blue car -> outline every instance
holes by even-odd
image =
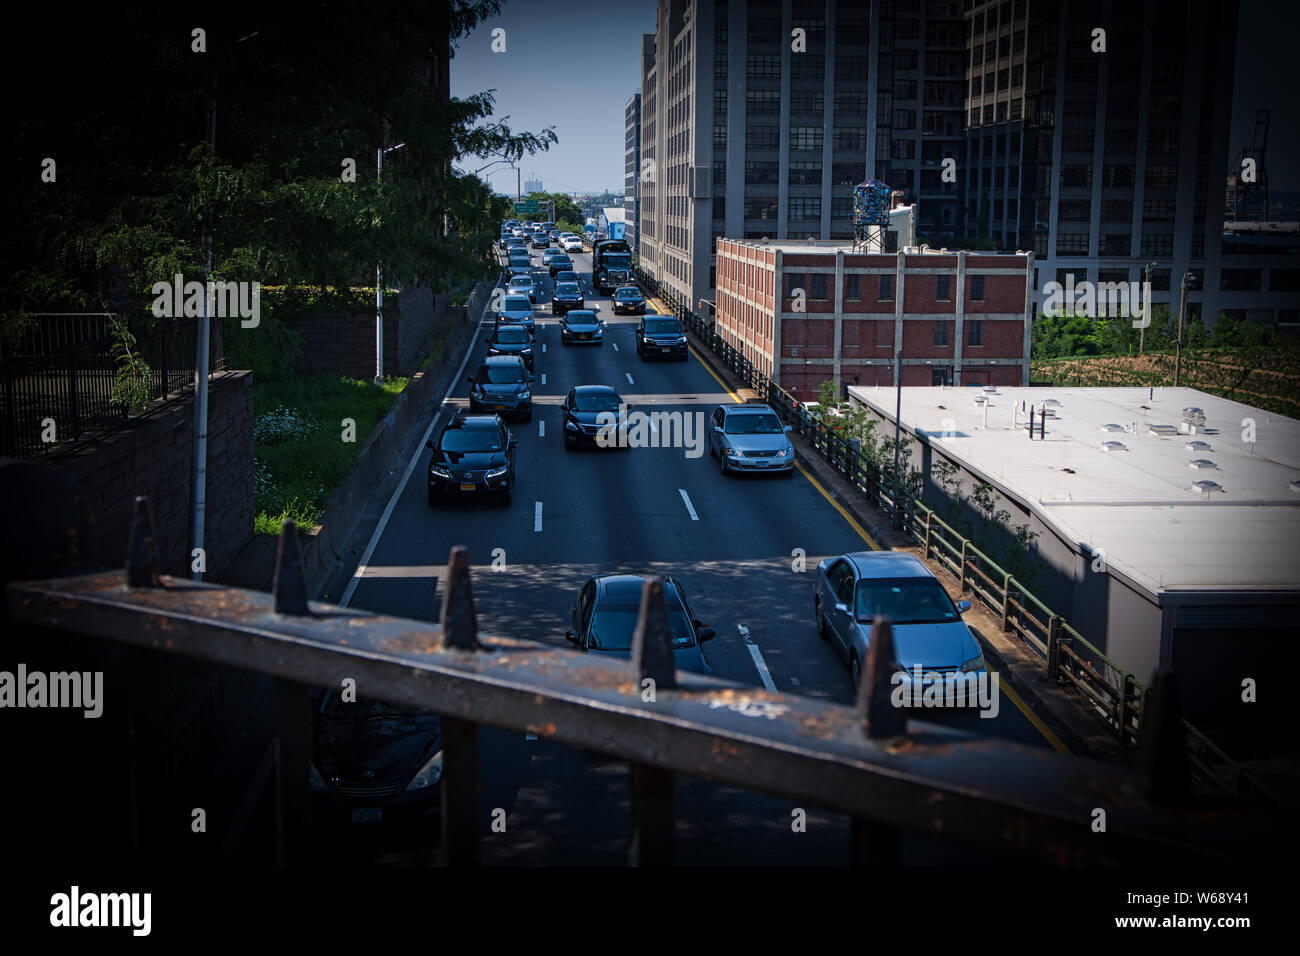
[[[580,592],[571,614],[572,629],[566,632],[566,639],[585,652],[629,658],[639,613],[644,576],[628,574],[603,574],[590,577]],[[671,576],[664,579],[664,596],[672,638],[675,665],[679,669],[708,674],[713,672],[701,645],[715,636],[714,630],[695,618],[678,582]]]

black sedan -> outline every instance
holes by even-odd
[[[547,248],[550,244],[550,239],[548,235],[539,231],[532,236],[531,245],[535,248]]]
[[[442,498],[467,495],[478,498],[490,493],[499,495],[507,505],[511,502],[514,484],[516,439],[510,435],[499,415],[469,415],[464,408],[457,410],[450,423],[444,428],[435,441],[431,440],[425,445],[433,451],[428,472],[428,502],[432,507]]]
[[[562,431],[566,450],[580,445],[591,447],[629,447],[626,440],[627,428],[626,406],[618,392],[611,387],[603,385],[581,385],[571,389],[561,406],[563,420]]]
[[[580,287],[576,282],[561,282],[556,284],[551,304],[552,313],[557,316],[562,316],[572,310],[582,310],[585,306],[585,299]]]
[[[675,317],[651,315],[643,318],[635,331],[636,350],[639,357],[643,360],[654,358],[674,358],[681,361],[686,361],[688,357],[687,340],[682,326]]]
[[[629,657],[639,613],[644,579],[641,575],[605,574],[591,577],[582,589],[571,613],[572,629],[566,632],[566,639],[584,651]],[[715,636],[715,632],[694,617],[680,586],[673,577],[665,577],[664,592],[676,668],[710,675],[712,669],[701,645]]]
[[[562,345],[568,345],[577,342],[601,344],[603,340],[603,324],[594,311],[584,309],[568,311],[561,321],[560,328]]]
[[[633,314],[644,315],[646,310],[647,302],[639,288],[631,286],[617,288],[613,297],[613,310],[615,314]]]
[[[487,357],[476,372],[467,379],[471,386],[470,405],[471,412],[495,412],[503,417],[511,415],[525,422],[531,421],[533,404],[530,386],[533,379],[521,357],[501,355]]]
[[[443,756],[440,719],[436,714],[418,711],[405,706],[364,698],[348,701],[334,688],[321,692],[312,713],[313,747],[311,770],[313,801],[324,818],[338,817],[353,823],[379,823],[398,815],[414,817],[435,808],[439,803]]]
[[[565,252],[559,252],[551,257],[548,264],[549,268],[549,273],[553,279],[561,272],[573,270],[573,263],[570,257]]]
[[[487,354],[491,356],[498,355],[511,355],[521,357],[531,371],[534,365],[533,348],[533,339],[528,329],[521,325],[499,324],[488,341]]]

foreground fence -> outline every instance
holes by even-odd
[[[443,715],[441,854],[447,864],[478,862],[479,724],[530,733],[630,763],[629,862],[662,865],[674,860],[674,774],[697,776],[845,814],[852,818],[846,861],[896,866],[901,859],[901,832],[909,831],[1015,858],[1054,863],[1238,862],[1280,854],[1282,817],[1244,798],[1191,796],[1173,674],[1161,673],[1149,698],[1138,770],[915,722],[890,702],[891,675],[898,669],[888,620],[876,621],[856,706],[848,707],[676,672],[661,578],[646,581],[630,659],[612,659],[512,636],[485,636],[478,631],[467,550],[453,548],[438,625],[308,602],[293,524],[282,531],[273,594],[159,576],[147,503],[138,497],[126,569],[65,574],[63,556],[76,550],[77,530],[88,526],[85,506],[70,493],[30,536],[31,566],[48,576],[7,584],[5,606],[10,642],[51,631],[213,662],[273,677],[278,714],[275,762],[277,858],[283,862],[303,859],[309,835],[311,732],[309,690],[352,678],[380,699]],[[1096,832],[1097,810],[1106,811],[1105,832]]]
[[[962,593],[970,593],[1001,618],[1003,633],[1013,633],[1042,658],[1046,677],[1073,686],[1112,729],[1119,744],[1132,745],[1140,739],[1150,690],[1086,639],[1006,571],[919,500],[893,487],[891,475],[862,454],[859,448],[819,420],[717,331],[716,325],[696,313],[671,289],[661,287],[652,276],[638,268],[635,276],[645,291],[660,296],[676,317],[805,439],[848,481],[861,491],[868,502],[890,516],[895,526],[923,547],[926,559],[938,562],[959,581]],[[1187,754],[1195,777],[1208,785],[1236,793],[1259,793],[1277,802],[1277,798],[1254,774],[1227,754],[1190,723],[1183,721]]]
[[[40,457],[73,441],[123,425],[129,409],[111,400],[119,369],[113,354],[112,315],[36,315],[36,323],[16,340],[0,347],[0,455],[23,458]],[[136,351],[151,369],[147,392],[149,402],[164,398],[194,383],[198,318],[166,319],[136,334]],[[211,321],[210,371],[225,370],[225,320]],[[49,422],[53,421],[55,441],[49,440]]]

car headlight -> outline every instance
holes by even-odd
[[[433,475],[444,478],[450,478],[450,471],[445,467],[436,465],[430,466],[430,473]]]
[[[981,670],[985,668],[986,664],[982,654],[974,658],[965,662],[961,666],[961,672],[967,672]]]
[[[526,389],[518,394],[518,398],[521,400],[527,400],[531,398],[531,392]]]
[[[743,457],[741,449],[731,448],[726,449],[726,454],[730,457],[737,457],[735,458]]]
[[[522,349],[522,353],[525,354],[529,354],[533,351],[531,347],[526,347]]]
[[[508,470],[508,466],[502,466],[491,470],[486,473],[485,477],[490,479],[504,476]]]
[[[776,457],[785,458],[792,457],[793,453],[792,447],[788,447],[779,451]]]
[[[328,793],[329,788],[321,774],[313,762],[310,766],[310,789],[315,792]]]
[[[685,336],[682,336],[674,341],[673,344],[678,345],[684,345],[688,342]]]
[[[442,777],[444,755],[442,750],[438,750],[430,759],[417,773],[406,788],[407,792],[428,788],[438,783]]]
[[[565,429],[571,431],[581,431],[580,426],[575,422],[571,420],[566,420],[565,425]]]

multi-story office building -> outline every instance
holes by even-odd
[[[535,192],[540,192],[544,191],[544,186],[543,182],[540,178],[536,178],[536,174],[534,173],[534,178],[526,179],[523,185],[523,190],[525,194]]]
[[[641,95],[639,91],[630,98],[625,106],[625,152],[624,211],[625,237],[633,251],[637,251],[636,220],[637,189],[641,163],[641,119]]]
[[[640,216],[641,265],[688,300],[713,299],[716,277],[715,248],[717,238],[847,239],[852,237],[852,187],[872,176],[900,189],[919,209],[918,232],[934,244],[960,231],[961,207],[957,184],[942,181],[942,159],[961,156],[964,23],[960,0],[877,0],[659,0],[656,33],[643,42],[642,101],[642,155],[655,181],[641,183]]]
[[[1032,253],[943,252],[917,247],[894,254],[854,253],[852,243],[792,241],[748,242],[723,239],[718,243],[717,329],[726,341],[800,400],[814,400],[824,379],[862,385],[894,385],[895,358],[900,352],[902,385],[1029,385],[1030,322],[1025,319],[1030,305]]]
[[[1188,314],[1202,314],[1208,326],[1222,310],[1248,308],[1241,292],[1256,293],[1270,285],[1264,271],[1293,265],[1262,256],[1257,264],[1240,265],[1224,253],[1222,212],[1232,151],[1229,141],[1238,11],[1236,0],[1070,0],[1069,4],[1028,0],[966,0],[968,71],[964,232],[986,231],[1004,248],[1034,249],[1037,263],[1036,299],[1040,304],[1049,281],[1140,282],[1151,263],[1152,300],[1177,310],[1182,274],[1191,272]]]

